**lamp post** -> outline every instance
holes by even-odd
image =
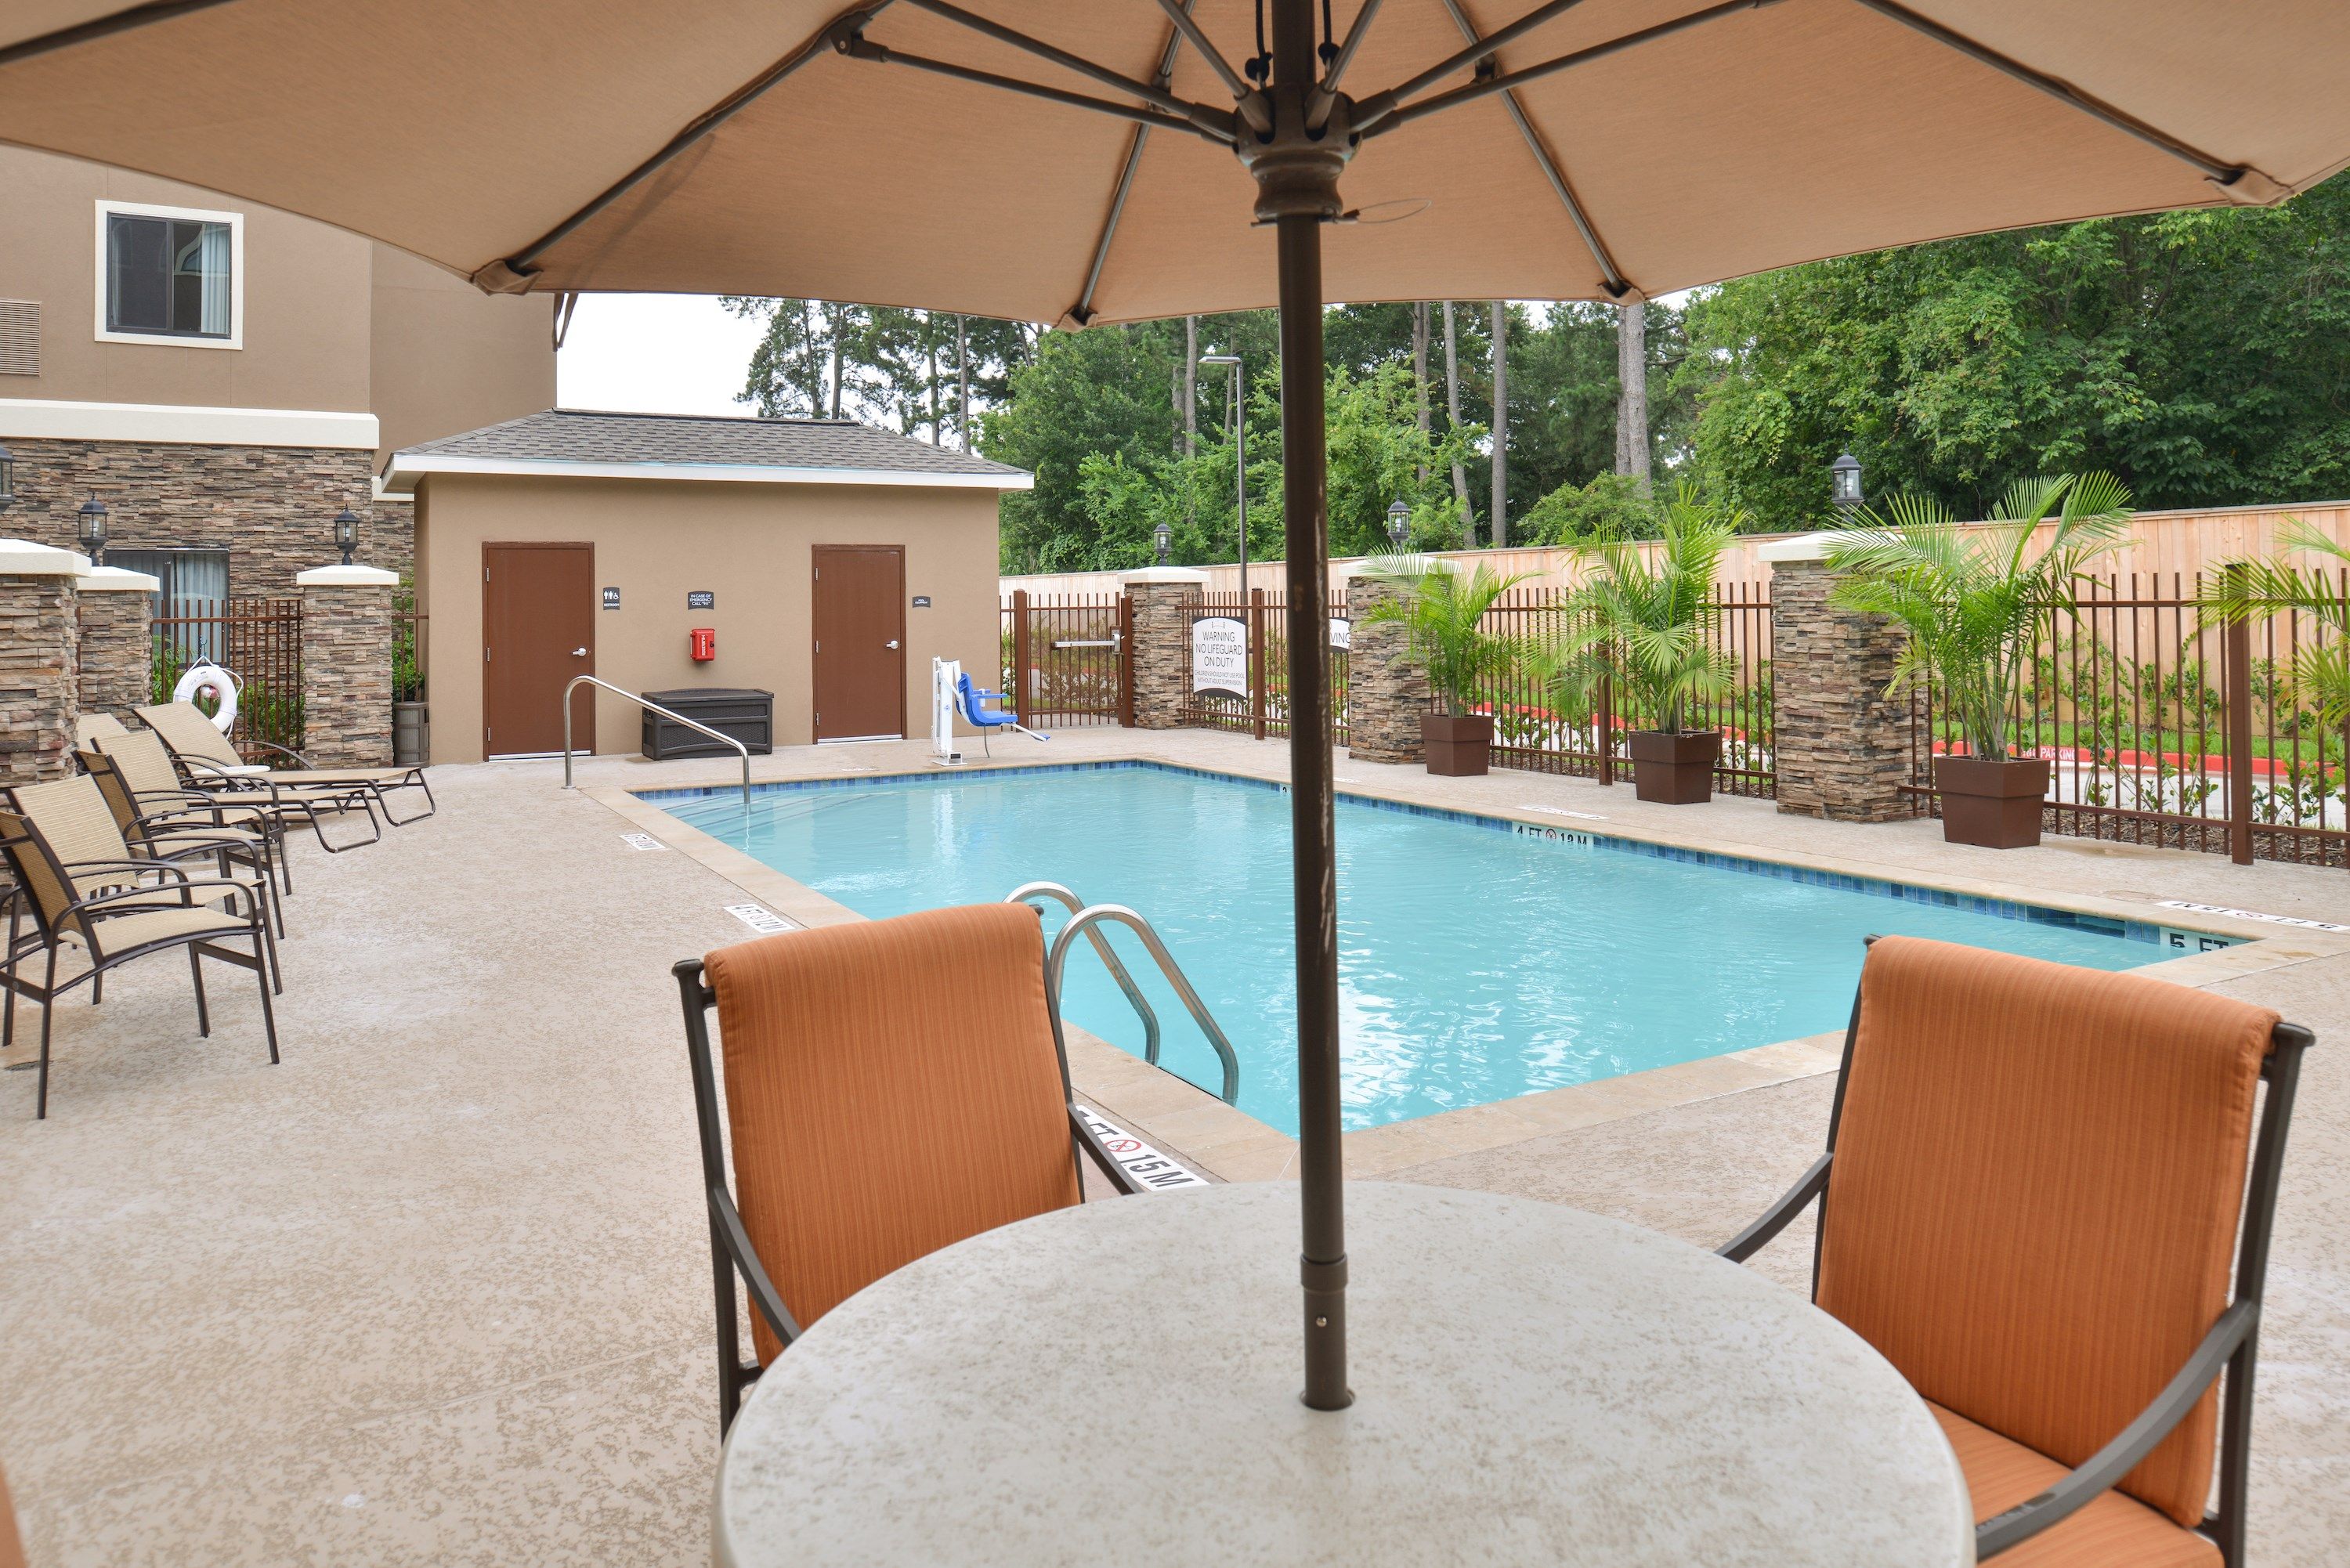
[[[15,461],[12,453],[5,444],[0,444],[0,513],[4,513],[12,506],[16,499],[13,489]]]
[[[342,554],[342,565],[347,566],[354,564],[353,558],[358,543],[360,520],[353,511],[347,507],[335,517],[333,524],[335,540]]]
[[[1387,531],[1391,545],[1399,551],[1402,548],[1408,533],[1410,511],[1406,502],[1399,496],[1386,510]]]
[[[1236,459],[1236,508],[1238,522],[1238,558],[1241,591],[1244,598],[1248,591],[1247,492],[1245,446],[1245,411],[1243,400],[1243,357],[1236,353],[1201,356],[1200,365],[1225,367],[1231,371],[1228,400],[1231,409]]]
[[[1839,515],[1846,519],[1863,504],[1861,465],[1847,451],[1839,454],[1830,465],[1832,499],[1839,510]]]
[[[1162,519],[1154,529],[1154,544],[1157,566],[1168,566],[1170,542],[1170,531],[1168,523]]]
[[[83,552],[90,556],[94,565],[102,565],[109,527],[109,510],[93,493],[78,511],[78,541]]]

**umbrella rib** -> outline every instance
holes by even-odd
[[[2215,157],[2056,77],[2040,71],[1891,0],[1856,0],[1857,4],[2085,113],[2200,170],[2207,177],[2222,187],[2232,185],[2248,171],[2248,167]]]
[[[1576,66],[1592,62],[1740,12],[1759,9],[1779,0],[1722,0],[1720,4],[1576,51],[1510,72],[1486,78],[1451,91],[1408,105],[1399,103],[1403,88],[1390,89],[1359,104],[1354,123],[1359,135],[1381,134],[1434,113],[1488,97]]]
[[[656,152],[521,251],[483,269],[483,274],[499,266],[527,281],[536,260],[619,198],[801,67],[825,47],[837,47],[837,37],[847,26],[862,26],[887,7],[891,0],[874,0],[844,12],[766,69],[696,118]]]
[[[1138,126],[1133,133],[1106,221],[1092,256],[1080,298],[1068,313],[1082,327],[1092,318],[1094,297],[1145,147],[1150,133],[1149,126]],[[1162,87],[1170,80],[1182,36],[1180,29],[1170,29],[1154,81]],[[1196,0],[1182,0],[1183,9],[1187,15]],[[1367,0],[1374,7],[1378,0]]]
[[[1469,46],[1379,96],[1399,100],[1408,98],[1458,70],[1479,63],[1516,39],[1579,4],[1582,0],[1553,0],[1483,38],[1473,37]]]
[[[1134,121],[1138,124],[1192,132],[1220,145],[1232,146],[1235,133],[1226,125],[1218,123],[1220,113],[1202,106],[1193,106],[1199,119],[1180,119],[1157,109],[1103,99],[878,45],[859,35],[850,37],[844,52],[853,58],[899,65]]]
[[[1261,134],[1270,130],[1271,119],[1250,83],[1241,76],[1213,46],[1191,13],[1189,0],[1156,0],[1184,39],[1189,42],[1231,91],[1252,128]]]
[[[1141,82],[941,0],[906,0],[907,4],[1060,66],[1111,88],[1130,94],[1177,117],[1189,119],[1204,109],[1166,90],[1164,85]]]
[[[1336,99],[1340,83],[1381,5],[1381,0],[1362,0],[1362,5],[1343,44],[1330,62],[1320,82],[1309,96],[1306,119],[1309,125],[1318,129],[1326,123],[1327,114]]]
[[[35,57],[127,32],[224,4],[228,0],[160,0],[81,24],[65,27],[0,49],[0,67]]]
[[[1619,301],[1634,292],[1634,286],[1623,275],[1552,153],[1535,130],[1515,92],[1504,91],[1503,100],[1527,147],[1546,177],[1601,272],[1603,288]],[[1475,28],[1456,0],[1443,0],[1444,5],[1464,35],[1475,40]]]

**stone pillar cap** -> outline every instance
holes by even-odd
[[[1194,568],[1154,566],[1120,574],[1119,580],[1123,585],[1170,584],[1174,585],[1204,586],[1208,580],[1207,574]]]
[[[75,552],[19,538],[0,538],[0,576],[77,576],[90,569],[89,560]]]
[[[296,575],[296,586],[306,587],[317,587],[398,586],[398,574],[383,568],[358,565],[345,566],[338,564],[307,569]]]
[[[78,575],[77,586],[79,592],[108,591],[140,591],[151,593],[160,591],[160,580],[154,576],[113,566],[91,566]]]
[[[1821,531],[1761,544],[1756,550],[1757,559],[1765,563],[1821,561],[1825,559],[1829,545],[1841,536],[1841,531]]]

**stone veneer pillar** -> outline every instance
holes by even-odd
[[[115,567],[98,566],[77,578],[78,621],[78,706],[83,713],[106,713],[128,722],[130,709],[152,701],[152,596],[161,587],[155,576]]]
[[[78,705],[78,607],[76,579],[89,563],[75,553],[18,539],[0,539],[0,785],[29,784],[66,777],[72,770],[71,753]]]
[[[1420,719],[1431,707],[1426,673],[1408,656],[1409,632],[1402,623],[1365,624],[1375,605],[1405,601],[1412,592],[1412,582],[1386,573],[1357,571],[1347,582],[1347,613],[1350,623],[1347,697],[1348,755],[1357,759],[1387,763],[1411,763],[1424,760]]]
[[[399,579],[395,573],[364,566],[330,566],[300,572],[296,578],[303,601],[304,752],[313,762],[325,766],[387,766],[392,763],[392,595]]]
[[[1900,789],[1908,778],[1908,712],[1906,705],[1884,696],[1904,642],[1905,632],[1885,618],[1835,609],[1827,601],[1836,576],[1826,568],[1825,534],[1762,545],[1757,555],[1772,566],[1772,630],[1777,806],[1781,812],[1846,821],[1883,822],[1908,815]]]
[[[1190,634],[1189,605],[1205,590],[1206,574],[1189,568],[1157,566],[1123,574],[1121,583],[1133,602],[1131,647],[1127,650],[1131,662],[1135,727],[1146,729],[1172,729],[1183,725],[1180,709],[1185,699],[1186,640]]]

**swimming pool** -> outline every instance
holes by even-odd
[[[1867,933],[1909,933],[2115,971],[2164,959],[2158,928],[1684,851],[1567,829],[1535,827],[1341,795],[1336,810],[1344,1125],[1351,1130],[1835,1029],[1846,1021]],[[767,786],[746,812],[737,792],[645,792],[678,817],[870,918],[1000,898],[1025,880],[1061,881],[1088,901],[1127,903],[1151,920],[1233,1044],[1241,1062],[1240,1109],[1293,1135],[1296,1127],[1288,798],[1279,785],[1154,763],[1108,763]],[[1216,1058],[1130,932],[1112,939],[1159,1014],[1163,1065],[1214,1093],[1222,1080]],[[1096,957],[1081,950],[1068,959],[1066,1014],[1081,1026],[1139,1054],[1142,1026]]]

